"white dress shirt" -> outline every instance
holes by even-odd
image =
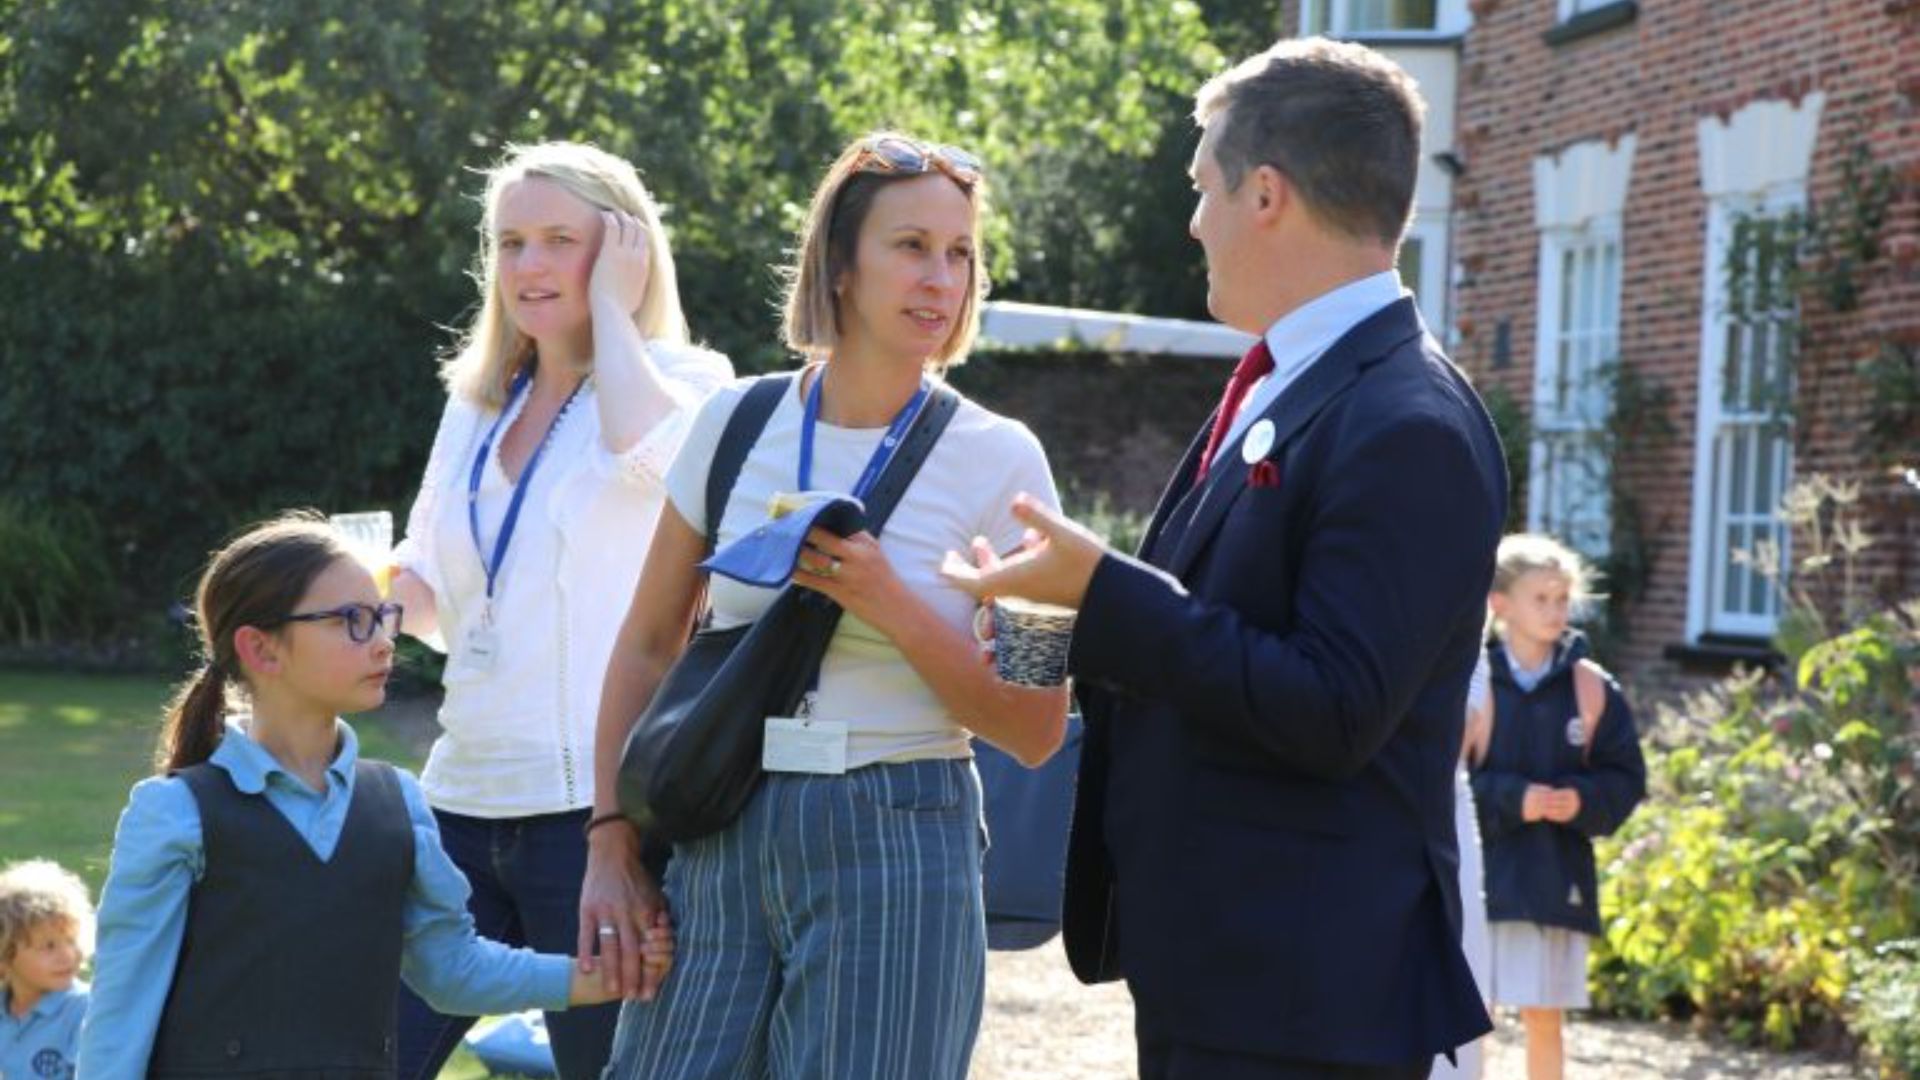
[[[1238,440],[1252,420],[1266,410],[1293,381],[1349,331],[1370,316],[1407,294],[1395,270],[1390,269],[1346,284],[1324,294],[1285,315],[1266,330],[1265,339],[1275,363],[1275,370],[1250,389],[1222,447],[1230,447]]]

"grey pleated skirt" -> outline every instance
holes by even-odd
[[[1492,965],[1492,999],[1496,1005],[1524,1008],[1583,1009],[1591,1004],[1586,973],[1590,936],[1573,930],[1519,921],[1494,921],[1490,926]]]

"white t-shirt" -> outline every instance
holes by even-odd
[[[1004,553],[1018,544],[1025,529],[1010,513],[1014,496],[1023,490],[1051,507],[1059,504],[1044,450],[1027,427],[964,399],[883,528],[879,544],[899,578],[945,622],[969,632],[976,603],[940,577],[937,570],[947,550],[965,553],[976,534]],[[849,724],[848,767],[931,758],[962,758],[972,755],[963,718],[952,717],[889,639],[849,612],[843,615],[825,657],[812,716]],[[784,395],[745,461],[720,522],[720,547],[767,521],[772,495],[796,490],[803,405],[796,389]],[[706,478],[723,429],[751,382],[744,380],[718,390],[701,409],[667,475],[666,488],[673,507],[698,531],[706,530]],[[866,466],[886,429],[846,429],[821,422],[816,429],[810,489],[849,492]],[[708,589],[716,627],[750,622],[771,603],[778,590],[751,587],[715,574]]]

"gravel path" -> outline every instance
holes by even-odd
[[[1131,1002],[1122,986],[1083,987],[1073,978],[1057,941],[1041,949],[1019,953],[991,953],[988,966],[986,1014],[971,1073],[972,1080],[1104,1080],[1135,1077]],[[1810,1055],[1766,1053],[1704,1040],[1677,1025],[1577,1019],[1569,1026],[1567,1080],[1711,1080],[1766,1077],[1770,1080],[1867,1080],[1870,1071]],[[1517,1018],[1508,1017],[1495,1035],[1485,1080],[1525,1080],[1524,1050]]]
[[[1135,1077],[1132,1002],[1121,984],[1085,987],[1072,976],[1058,940],[1043,948],[1020,953],[989,953],[986,1011],[971,1073],[972,1080],[1107,1080]],[[1709,1042],[1676,1025],[1576,1019],[1569,1027],[1567,1080],[1712,1080],[1765,1077],[1769,1080],[1869,1080],[1870,1070],[1805,1054],[1774,1054]],[[414,698],[389,704],[381,717],[423,755],[434,734],[434,699]],[[1524,1047],[1516,1017],[1506,1017],[1495,1034],[1484,1080],[1525,1080]]]

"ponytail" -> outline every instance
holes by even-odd
[[[164,775],[208,761],[221,739],[226,708],[226,676],[222,666],[210,661],[178,690],[167,708],[162,731],[155,756],[156,771]]]

